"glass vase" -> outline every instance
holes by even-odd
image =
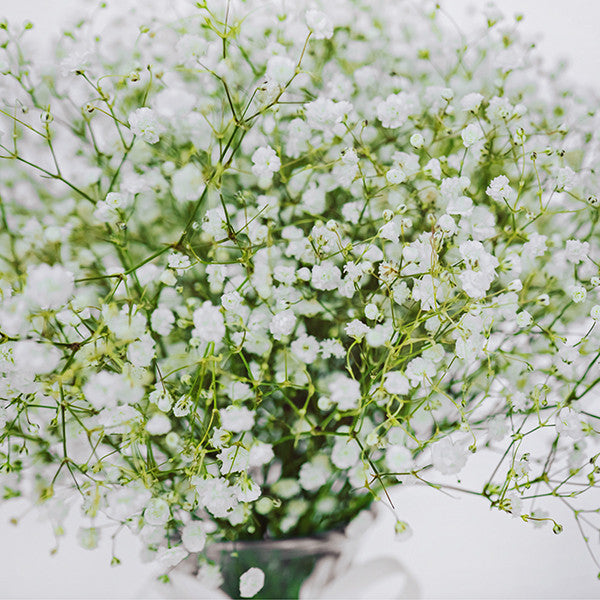
[[[243,541],[213,544],[207,551],[208,557],[220,566],[223,582],[220,589],[230,598],[240,598],[239,583],[240,576],[251,567],[260,567],[265,574],[265,585],[254,598],[263,599],[294,599],[357,598],[370,599],[383,598],[388,599],[415,598],[419,596],[419,590],[416,582],[395,557],[386,555],[370,559],[365,562],[357,561],[357,555],[361,547],[361,539],[351,539],[338,531],[318,536],[277,540]]]
[[[277,540],[245,541],[213,544],[208,551],[208,556],[220,566],[224,582],[221,588],[231,598],[239,598],[239,580],[241,575],[251,567],[259,567],[265,574],[265,585],[255,598],[265,599],[284,598],[299,598],[302,587],[309,579],[318,563],[324,559],[328,559],[332,562],[338,561],[342,553],[341,534],[330,534],[324,536]]]

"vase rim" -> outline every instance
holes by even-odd
[[[207,552],[234,552],[240,550],[247,550],[253,548],[259,548],[262,550],[269,550],[286,551],[290,550],[305,553],[325,553],[332,550],[339,551],[341,542],[347,539],[344,534],[338,531],[333,531],[325,533],[302,537],[274,539],[246,540],[215,542],[207,546]]]

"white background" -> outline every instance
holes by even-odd
[[[420,583],[423,598],[600,598],[600,583],[596,578],[596,570],[568,510],[554,512],[566,529],[561,535],[554,535],[549,528],[537,529],[507,515],[490,511],[481,498],[457,495],[453,498],[433,490],[413,487],[395,492],[394,499],[398,512],[415,529],[413,538],[401,545],[392,544],[391,521],[385,519],[367,538],[363,554],[372,555],[393,550]],[[9,517],[21,516],[24,503],[0,504],[0,598],[126,598],[134,595],[151,576],[152,567],[140,562],[137,541],[126,531],[116,549],[123,566],[110,568],[110,539],[103,540],[98,551],[92,552],[81,550],[75,540],[77,517],[72,514],[67,521],[67,534],[61,538],[59,553],[49,556],[56,542],[49,525],[34,512],[23,515],[18,526],[8,524]],[[550,61],[567,56],[571,64],[569,71],[573,81],[600,90],[600,38],[598,34],[600,19],[600,2],[596,0],[498,0],[497,5],[509,15],[520,12],[526,16],[522,28],[530,34],[542,34],[539,45]],[[0,16],[16,20],[32,19],[41,43],[55,33],[74,8],[78,9],[88,5],[84,0],[0,0]],[[473,3],[463,0],[446,0],[444,6],[457,22],[468,29],[467,7]],[[485,457],[474,456],[467,471],[477,474]],[[591,539],[592,546],[600,553],[600,539]]]

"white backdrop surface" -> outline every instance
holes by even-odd
[[[566,529],[561,535],[554,535],[549,527],[538,529],[504,514],[490,511],[480,498],[456,494],[452,497],[430,489],[412,487],[394,492],[394,501],[400,514],[414,529],[414,537],[400,545],[392,541],[391,522],[385,519],[365,538],[363,556],[372,556],[393,550],[418,580],[424,598],[600,598],[600,583],[595,576],[595,569],[568,509],[554,512]],[[26,505],[20,502],[0,504],[0,598],[131,598],[153,574],[153,567],[140,561],[138,543],[127,530],[120,536],[116,552],[123,565],[110,568],[111,538],[102,540],[99,550],[92,552],[81,550],[76,541],[77,521],[75,513],[66,520],[66,536],[61,537],[59,550],[54,556],[49,553],[56,544],[50,525],[34,511],[20,517],[18,527],[8,523],[9,518],[22,515]],[[538,44],[550,61],[564,57],[570,60],[569,74],[574,82],[600,90],[600,37],[597,32],[600,21],[600,2],[595,0],[500,0],[496,4],[508,14],[519,12],[525,15],[523,29],[531,35],[541,36]],[[34,21],[40,45],[57,32],[60,26],[73,12],[89,5],[86,0],[0,0],[0,17]],[[475,3],[463,0],[445,0],[446,11],[468,31],[470,21],[468,7]],[[482,471],[486,456],[476,456],[470,462],[467,475]],[[591,539],[592,545],[600,552],[600,539]]]

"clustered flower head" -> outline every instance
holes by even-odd
[[[1,30],[0,129],[13,133],[0,138],[0,483],[5,498],[22,495],[54,505],[71,496],[79,501],[85,524],[79,537],[84,548],[97,545],[101,515],[138,533],[147,553],[168,570],[191,553],[199,553],[199,575],[217,586],[222,580],[204,550],[220,540],[309,535],[343,526],[394,483],[454,483],[473,452],[498,453],[489,475],[475,491],[493,507],[541,525],[553,521],[544,501],[554,495],[572,507],[581,527],[596,527],[577,507],[577,497],[597,486],[600,253],[597,225],[599,122],[590,105],[545,71],[512,22],[491,11],[471,40],[457,33],[437,4],[363,0],[304,2],[212,1],[184,5],[178,17],[134,11],[104,38],[92,35],[94,22],[79,26],[59,47],[59,70],[26,60],[23,31],[11,25]],[[238,582],[241,596],[255,595],[265,582],[261,570],[252,568]],[[403,538],[411,528],[399,516],[397,530]]]

